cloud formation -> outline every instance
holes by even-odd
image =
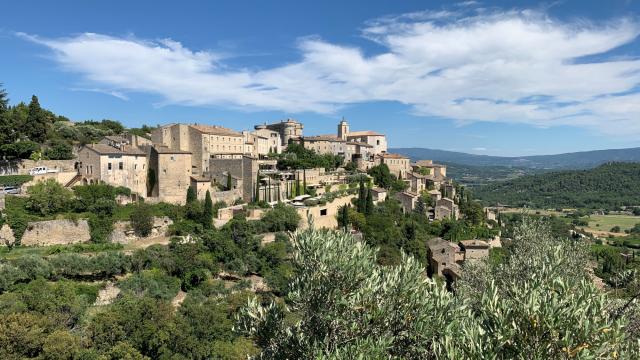
[[[87,33],[68,38],[48,39],[22,34],[26,38],[45,46],[53,52],[53,58],[67,70],[79,73],[98,86],[115,93],[140,92],[158,94],[168,103],[200,106],[219,105],[250,110],[278,110],[294,113],[307,111],[330,114],[347,105],[375,101],[395,101],[409,106],[414,114],[454,120],[462,124],[480,121],[528,124],[543,127],[566,125],[587,128],[606,134],[640,135],[640,59],[607,56],[608,52],[633,41],[640,33],[640,23],[630,19],[619,19],[598,25],[585,22],[562,22],[533,11],[488,12],[476,10],[472,15],[459,9],[453,11],[421,12],[371,20],[362,30],[363,36],[383,48],[382,52],[366,56],[364,49],[326,42],[318,38],[303,38],[299,42],[300,59],[277,67],[255,70],[232,68],[216,51],[193,51],[172,40],[152,40]]]

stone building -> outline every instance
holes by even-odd
[[[242,199],[246,202],[251,202],[254,198],[257,178],[260,166],[260,160],[249,156],[244,156],[240,158],[209,158],[210,163],[209,168],[211,169],[210,176],[214,181],[225,184],[229,173],[235,180],[235,186],[242,191]]]
[[[191,152],[187,151],[160,146],[155,146],[150,149],[149,162],[150,172],[154,174],[155,181],[149,184],[148,196],[153,197],[160,201],[177,204],[182,204],[186,203],[186,196],[188,188],[191,184],[192,170]]]
[[[465,261],[474,261],[480,259],[485,258],[489,256],[489,249],[491,248],[490,244],[485,241],[474,239],[472,240],[463,240],[459,242],[460,248],[464,251],[465,255]]]
[[[303,124],[293,119],[289,118],[289,119],[274,123],[263,125],[268,129],[277,132],[280,136],[282,146],[285,147],[288,145],[289,141],[298,141],[302,138],[303,134]]]
[[[460,266],[464,260],[464,253],[458,245],[440,238],[436,238],[428,241],[429,272],[429,276],[442,276],[452,280],[459,278],[461,274],[461,270]]]
[[[118,139],[110,139],[106,143],[90,144],[83,147],[78,151],[77,167],[79,176],[82,176],[84,184],[93,183],[104,183],[115,186],[123,186],[129,188],[133,192],[141,196],[145,196],[147,192],[147,176],[148,168],[146,153],[138,148],[118,141]]]
[[[432,160],[419,160],[413,165],[414,171],[418,171],[421,167],[422,168],[428,169],[430,177],[435,180],[443,180],[446,176],[446,166],[439,164],[434,164]]]
[[[346,135],[347,140],[356,142],[360,142],[368,144],[372,146],[372,150],[373,154],[381,154],[387,152],[387,146],[386,135],[372,131],[366,130],[368,131],[361,131],[349,132]]]
[[[201,175],[209,173],[209,158],[242,158],[246,151],[245,138],[242,133],[226,128],[220,126],[179,124],[169,124],[153,130],[152,135],[152,144],[164,146],[173,150],[178,150],[191,152],[192,174]]]
[[[410,160],[409,158],[403,155],[397,154],[390,154],[384,153],[378,155],[378,160],[380,164],[386,164],[392,174],[396,175],[400,179],[404,179],[409,172],[411,171]]]
[[[419,198],[419,195],[415,193],[407,191],[402,191],[404,192],[399,192],[395,193],[395,198],[401,203],[404,213],[408,213],[412,212],[415,208]]]
[[[459,209],[457,204],[452,200],[448,198],[442,198],[436,201],[436,205],[434,211],[434,215],[436,220],[441,220],[447,218],[459,219]]]
[[[277,154],[282,152],[282,141],[279,133],[276,131],[268,129],[265,125],[256,125],[253,132],[243,132],[245,135],[245,141],[254,143],[254,152],[251,153],[253,157],[262,158],[271,153]]]

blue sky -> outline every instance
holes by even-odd
[[[525,155],[640,146],[640,1],[469,1],[456,3],[448,1],[128,1],[57,1],[7,1],[0,12],[0,77],[13,103],[38,95],[43,106],[74,120],[112,118],[131,126],[184,122],[219,124],[240,130],[291,116],[305,123],[305,134],[331,133],[344,115],[355,129],[371,129],[387,133],[391,146],[424,147],[494,155]]]

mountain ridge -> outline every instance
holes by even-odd
[[[483,155],[472,154],[461,152],[415,147],[407,148],[390,148],[389,152],[402,154],[409,157],[413,160],[424,159],[431,159],[438,162],[445,162],[477,166],[499,166],[542,169],[586,169],[593,168],[608,162],[640,162],[640,147],[630,148],[597,150],[574,152],[549,155],[537,155],[514,157]]]

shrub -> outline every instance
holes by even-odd
[[[88,220],[90,231],[90,237],[92,242],[97,243],[102,243],[107,242],[108,239],[113,230],[113,219],[109,216],[100,216],[95,214],[91,214]]]
[[[119,282],[118,285],[123,291],[129,291],[138,296],[146,296],[163,300],[170,300],[174,298],[180,289],[180,279],[168,275],[161,270],[157,269],[152,269],[139,272]]]
[[[56,213],[67,209],[72,199],[72,192],[64,187],[53,179],[49,179],[39,182],[28,189],[29,197],[26,204],[28,210],[41,215],[47,215]]]
[[[6,187],[7,186],[19,186],[32,180],[34,176],[28,175],[3,175],[5,176],[0,176],[0,186]]]
[[[270,232],[289,231],[295,231],[300,221],[300,217],[295,208],[279,203],[265,213],[261,221],[264,225],[266,230]]]
[[[143,203],[139,203],[134,209],[130,216],[131,225],[134,231],[137,236],[145,237],[149,235],[153,229],[154,219],[152,211],[149,205]]]

